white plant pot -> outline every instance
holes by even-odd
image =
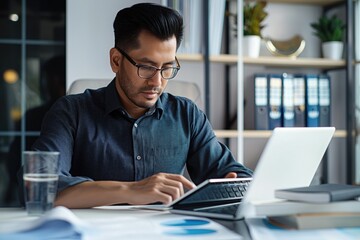
[[[334,60],[338,60],[342,59],[343,51],[343,42],[335,41],[329,41],[331,42],[326,42],[322,43],[322,49],[323,57],[326,58]]]
[[[243,56],[248,57],[252,57],[254,58],[259,57],[261,41],[261,39],[259,36],[255,35],[250,35],[248,36],[244,36],[243,39]]]

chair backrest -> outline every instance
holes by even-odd
[[[175,80],[169,80],[165,91],[177,96],[183,96],[188,98],[195,102],[202,109],[202,102],[201,97],[200,90],[197,84],[185,81]],[[79,79],[72,82],[72,83],[67,91],[67,95],[72,94],[82,93],[87,89],[95,89],[100,88],[106,86],[110,83],[112,79]]]

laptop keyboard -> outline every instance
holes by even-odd
[[[211,207],[201,208],[194,209],[194,211],[201,212],[213,213],[226,214],[235,215],[240,203],[235,203],[231,204],[215,206]]]
[[[221,201],[229,199],[242,199],[246,191],[247,190],[251,180],[238,180],[240,181],[233,182],[229,182],[212,184],[203,189],[202,188],[201,194],[195,194],[191,196],[190,196],[184,201],[182,202],[184,203],[209,202],[216,200],[217,201]]]

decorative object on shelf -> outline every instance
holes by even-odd
[[[262,38],[261,30],[265,27],[262,23],[267,16],[269,14],[264,10],[267,4],[264,0],[259,2],[251,3],[246,3],[244,6],[243,13],[244,21],[243,19],[244,24],[243,29],[243,55],[251,57],[258,57],[259,56],[261,40]]]
[[[266,38],[264,39],[266,44],[267,49],[271,52],[270,53],[276,56],[280,56],[291,57],[295,58],[301,54],[305,47],[305,40],[299,35],[295,35],[295,36],[289,39],[285,40],[275,40],[270,38]]]
[[[317,22],[311,23],[311,27],[315,30],[314,34],[322,41],[322,49],[323,57],[335,60],[338,60],[342,58],[343,48],[343,34],[345,29],[345,25],[342,20],[335,15],[329,18],[325,16],[320,17]]]

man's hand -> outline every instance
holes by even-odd
[[[224,177],[227,178],[237,178],[237,174],[234,172],[230,172]]]
[[[159,173],[154,175],[140,181],[128,183],[127,196],[129,198],[127,202],[131,204],[139,205],[152,203],[159,202],[167,204],[178,198],[184,194],[184,188],[191,189],[195,187],[195,185],[187,179],[181,175],[163,173]]]
[[[65,206],[69,208],[89,208],[98,206],[118,204],[124,203],[140,205],[158,202],[167,204],[178,198],[184,194],[184,189],[192,189],[196,186],[184,177],[180,175],[174,174],[159,173],[140,181],[134,182],[104,181],[86,181],[67,188],[59,193],[58,194],[55,203],[56,206]],[[236,178],[237,174],[234,172],[230,172],[224,177],[229,178]]]

